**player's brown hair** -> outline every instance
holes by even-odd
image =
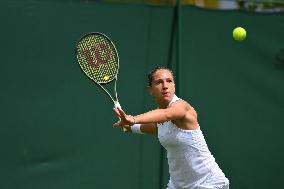
[[[148,73],[148,85],[151,86],[152,84],[153,75],[154,75],[156,71],[164,69],[164,70],[168,70],[172,75],[174,78],[174,75],[171,69],[167,67],[161,66],[157,66],[159,67],[156,67]]]

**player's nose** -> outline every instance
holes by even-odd
[[[163,82],[162,88],[163,86],[164,90],[166,88],[168,88],[168,83],[167,82]]]

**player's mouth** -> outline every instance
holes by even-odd
[[[161,94],[165,97],[170,96],[170,92],[164,92]]]

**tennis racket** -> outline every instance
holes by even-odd
[[[114,104],[114,108],[121,108],[120,104],[118,100],[117,92],[116,87],[117,78],[119,67],[119,60],[118,53],[112,41],[104,34],[97,32],[92,32],[94,33],[89,33],[81,37],[77,44],[76,49],[76,57],[82,71],[93,81],[106,92]],[[114,81],[114,86],[113,90],[114,90],[115,97],[112,96],[105,86],[107,84],[109,84]]]

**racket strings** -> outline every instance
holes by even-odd
[[[105,91],[113,102],[115,107],[120,107],[118,100],[117,92],[116,87],[117,81],[117,77],[119,66],[119,61],[118,54],[114,45],[108,37],[101,33],[90,33],[82,37],[78,43],[76,51],[77,55],[77,59],[82,71]],[[103,85],[109,83],[115,79],[113,91],[114,89],[115,99],[112,96],[108,91]]]
[[[80,65],[83,71],[93,80],[98,83],[107,83],[111,81],[116,77],[118,70],[118,58],[115,47],[112,44],[108,39],[100,35],[89,35],[91,36],[86,36],[83,40],[79,42],[77,52],[78,52],[77,56]]]

